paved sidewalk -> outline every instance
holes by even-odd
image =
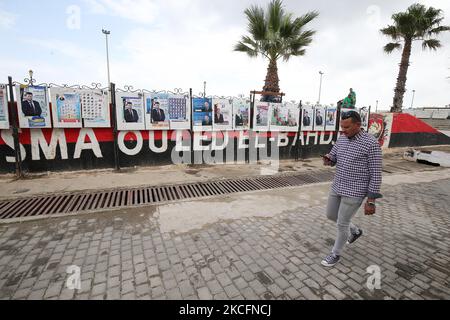
[[[321,184],[305,187],[232,195],[226,197],[110,212],[5,225],[0,225],[0,299],[298,299],[449,299],[450,256],[450,170],[386,177],[383,191],[385,198],[380,201],[377,215],[369,218],[360,212],[354,221],[365,231],[364,236],[344,252],[342,262],[332,269],[323,268],[319,262],[332,248],[336,227],[325,218],[324,212],[329,184]],[[81,290],[66,289],[67,267],[75,264],[81,268]],[[366,268],[373,265],[381,267],[381,290],[370,291],[366,285],[369,275]]]

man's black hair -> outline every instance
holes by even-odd
[[[352,119],[352,122],[355,123],[362,123],[362,121],[361,117],[359,113],[355,111],[347,111],[342,113],[342,120]]]

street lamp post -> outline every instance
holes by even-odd
[[[377,99],[376,101],[376,114],[378,111],[378,105],[379,101]]]
[[[319,94],[318,105],[320,105],[321,97],[322,82],[322,78],[324,74],[322,71],[319,71],[320,77],[320,81]]]
[[[204,81],[204,98],[206,98],[206,81]]]
[[[108,82],[108,86],[109,88],[111,84],[110,75],[109,57],[109,49],[108,36],[110,35],[110,31],[103,29],[102,28],[102,33],[105,34],[106,40],[106,46],[107,60],[107,64]]]
[[[411,108],[412,110],[413,106],[415,95],[416,90],[411,91],[413,92],[413,95],[411,104]]]

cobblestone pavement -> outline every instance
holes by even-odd
[[[449,299],[450,256],[450,180],[439,180],[431,183],[390,186],[385,189],[386,198],[380,201],[378,215],[368,218],[359,213],[354,222],[364,229],[365,235],[345,251],[342,261],[335,268],[327,269],[320,265],[321,259],[329,252],[334,240],[335,226],[324,217],[324,206],[286,211],[272,218],[244,218],[237,220],[223,221],[183,234],[161,233],[158,223],[157,207],[152,207],[7,225],[0,226],[0,299],[274,299]],[[70,290],[66,288],[67,267],[72,265],[81,267],[81,290]],[[366,270],[371,264],[381,267],[381,290],[370,291],[366,285],[369,274]]]

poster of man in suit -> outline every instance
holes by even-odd
[[[47,88],[42,86],[18,86],[16,94],[20,102],[18,105],[19,124],[21,128],[52,128],[50,113],[50,109],[47,94]]]
[[[302,125],[301,130],[304,131],[313,131],[314,123],[314,108],[310,105],[306,105],[302,107]]]
[[[325,113],[326,109],[324,107],[316,106],[314,109],[314,122],[315,120],[314,126],[314,130],[317,131],[324,131],[325,129]]]
[[[250,102],[249,100],[241,99],[234,99],[233,102],[233,107],[234,129],[237,130],[247,130],[249,129],[250,119]]]
[[[163,94],[151,94],[145,95],[146,123],[146,128],[149,130],[170,130],[169,111],[169,94],[161,93]]]
[[[215,131],[224,130],[233,130],[232,115],[232,101],[227,99],[213,99],[212,104],[213,102],[214,119],[213,128]]]
[[[143,96],[139,93],[135,93],[117,92],[116,97],[116,103],[117,105],[116,110],[118,130],[124,131],[129,130],[145,130],[145,120],[144,113]]]

